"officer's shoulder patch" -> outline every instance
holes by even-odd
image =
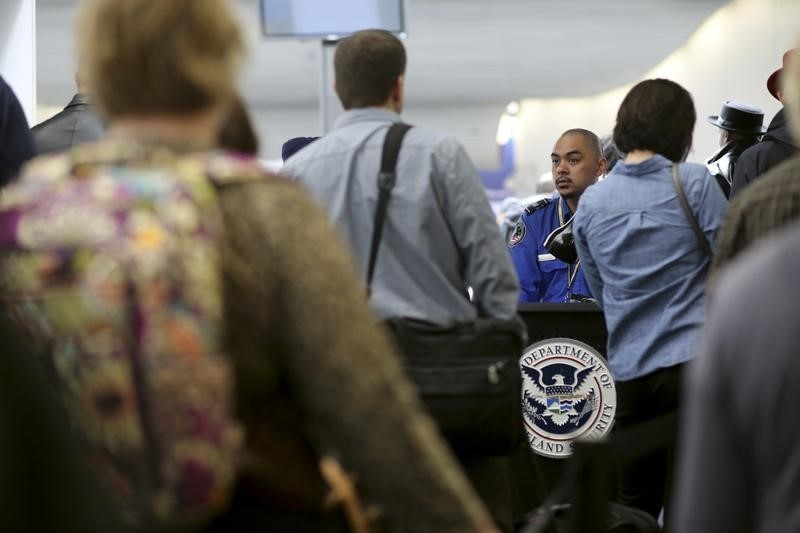
[[[535,211],[542,208],[547,206],[552,202],[552,198],[544,198],[528,206],[524,210],[525,214],[530,215]]]
[[[526,227],[524,221],[519,220],[516,225],[509,239],[508,245],[510,249],[514,247],[518,244],[525,238],[526,232]]]

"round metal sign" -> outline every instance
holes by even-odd
[[[600,439],[609,432],[613,424],[616,407],[616,387],[609,369],[604,359],[597,350],[581,342],[566,338],[550,338],[529,346],[519,361],[523,378],[522,395],[523,419],[531,449],[537,454],[552,458],[568,457],[572,452],[572,442],[578,439]]]

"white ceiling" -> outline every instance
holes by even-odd
[[[598,93],[636,79],[684,42],[709,15],[728,0],[406,0],[408,65],[407,78],[408,105],[447,105],[466,106],[505,102],[526,97],[582,96]],[[258,0],[235,0],[256,38],[243,80],[243,91],[250,104],[260,107],[315,105],[318,99],[321,43],[258,37]],[[62,105],[74,93],[73,29],[77,0],[37,0],[37,70],[39,103],[46,105]]]

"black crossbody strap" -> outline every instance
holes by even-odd
[[[703,233],[696,218],[689,205],[680,180],[678,164],[673,164],[672,170],[673,182],[682,208],[700,244],[701,248],[705,251],[709,258],[713,258],[713,253],[710,246]]]
[[[368,295],[371,291],[371,283],[373,278],[376,261],[390,196],[396,181],[396,165],[403,138],[407,132],[412,126],[404,123],[394,123],[389,129],[385,138],[382,151],[381,165],[378,177],[378,196],[374,220],[367,273],[366,284]]]

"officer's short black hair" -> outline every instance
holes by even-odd
[[[588,145],[593,151],[595,156],[598,160],[603,158],[603,153],[600,141],[596,134],[589,130],[581,128],[574,128],[567,130],[561,134],[560,138],[570,135],[577,135],[583,137],[586,141]]]

